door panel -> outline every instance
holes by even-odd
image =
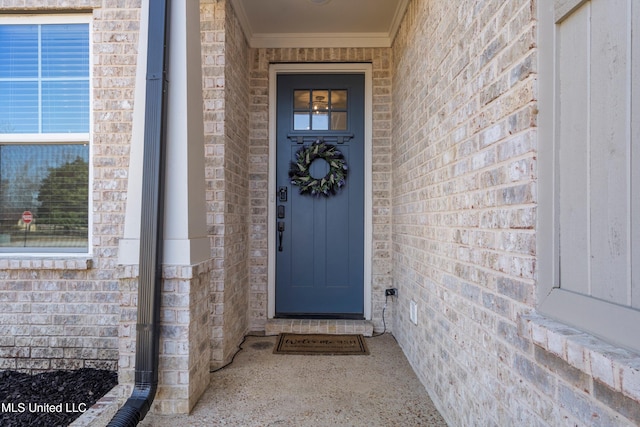
[[[278,235],[276,253],[276,317],[310,316],[363,318],[364,297],[364,76],[359,74],[284,74],[277,77],[277,189],[287,188],[287,200],[277,199],[278,210],[284,210],[284,218],[277,218],[277,227],[283,228],[281,249]],[[300,194],[299,187],[290,183],[289,172],[291,163],[300,149],[309,145],[317,138],[335,146],[344,156],[348,169],[345,185],[329,197]],[[310,169],[311,177],[323,177],[328,171],[328,165],[322,158],[312,162]],[[321,107],[319,112],[314,111],[316,100]],[[304,110],[309,105],[308,118]]]

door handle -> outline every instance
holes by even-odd
[[[283,233],[285,229],[285,223],[283,222],[278,222],[277,225],[279,242],[278,251],[282,252],[283,250],[283,245],[282,247],[283,241]]]

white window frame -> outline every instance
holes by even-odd
[[[640,311],[562,289],[559,282],[559,220],[557,211],[558,201],[556,170],[560,167],[557,153],[557,133],[556,118],[559,111],[556,95],[556,26],[567,14],[583,4],[585,0],[564,0],[557,2],[551,1],[538,3],[539,78],[538,156],[538,185],[539,195],[537,232],[538,281],[537,292],[539,312],[594,335],[608,342],[640,352]],[[554,8],[554,3],[561,5]]]
[[[87,251],[67,252],[59,250],[47,250],[36,248],[30,251],[20,252],[0,252],[0,258],[11,257],[19,257],[23,258],[32,257],[86,257],[92,254],[93,206],[92,200],[93,166],[93,90],[93,45],[92,41],[93,27],[92,15],[86,14],[37,14],[17,14],[0,16],[0,25],[36,25],[59,24],[88,24],[89,28],[89,131],[85,133],[32,133],[0,134],[0,144],[10,145],[27,144],[38,145],[68,143],[87,143],[89,148],[88,211]]]

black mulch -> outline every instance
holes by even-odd
[[[7,427],[20,427],[24,426],[35,427],[44,426],[48,427],[67,426],[77,418],[117,384],[117,373],[111,371],[86,368],[72,371],[63,371],[47,372],[33,375],[12,371],[0,371],[0,426]]]

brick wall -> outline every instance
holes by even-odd
[[[536,2],[532,0],[443,2],[414,0],[410,4],[393,47],[392,214],[393,222],[393,277],[399,293],[393,331],[415,370],[450,425],[628,425],[640,422],[639,390],[624,389],[621,384],[636,384],[638,362],[620,363],[621,359],[636,360],[627,352],[604,345],[578,331],[530,318],[535,309],[536,269],[536,145],[537,97]],[[409,302],[417,303],[418,325],[409,322]]]
[[[225,197],[225,258],[224,267],[225,271],[224,308],[224,360],[230,360],[248,329],[249,320],[247,307],[249,303],[248,243],[249,239],[249,130],[247,124],[249,120],[249,75],[248,71],[249,55],[248,45],[241,27],[229,1],[226,1],[225,20]]]
[[[223,361],[223,343],[224,283],[224,246],[225,242],[224,209],[225,205],[224,138],[225,98],[224,83],[224,16],[224,3],[211,0],[201,0],[201,39],[203,78],[203,110],[205,141],[205,166],[207,221],[208,232],[211,242],[211,256],[214,262],[211,274],[210,315],[212,321],[211,340],[212,350],[211,359]]]
[[[19,0],[6,0],[0,3],[0,12],[26,11],[48,13],[62,10],[67,11],[93,9],[93,33],[90,40],[93,44],[93,115],[94,131],[92,145],[93,172],[94,178],[91,191],[94,253],[90,259],[64,258],[0,258],[0,369],[16,369],[27,372],[55,369],[72,369],[86,367],[116,369],[118,356],[119,287],[116,271],[118,238],[122,236],[127,186],[128,155],[132,123],[133,99],[139,20],[139,1],[81,0],[77,1],[57,0],[34,2]]]
[[[215,267],[211,282],[212,354],[212,363],[221,363],[231,357],[248,329],[248,245],[249,237],[248,211],[249,166],[248,127],[249,82],[247,69],[248,59],[248,47],[239,23],[229,2],[202,0],[201,5],[201,25],[202,29],[206,167],[208,225]]]
[[[250,214],[249,269],[251,289],[250,294],[250,330],[264,330],[267,317],[267,279],[268,251],[267,238],[268,176],[269,141],[268,137],[269,63],[339,62],[371,62],[373,70],[373,127],[372,140],[373,162],[372,168],[373,204],[372,315],[376,330],[382,331],[382,308],[384,304],[384,289],[391,286],[391,246],[390,242],[391,222],[390,202],[391,188],[391,51],[385,48],[285,48],[281,49],[252,49],[250,84],[250,162],[249,166],[250,182],[249,192],[250,204]]]
[[[192,266],[163,266],[163,277],[160,313],[160,327],[158,381],[158,388],[152,406],[152,410],[164,413],[189,413],[209,384],[210,350],[210,342],[209,293],[211,261]],[[126,386],[120,392],[122,397],[129,398],[135,379],[137,306],[139,270],[137,266],[124,266],[119,270],[121,302],[119,353],[119,383]]]

